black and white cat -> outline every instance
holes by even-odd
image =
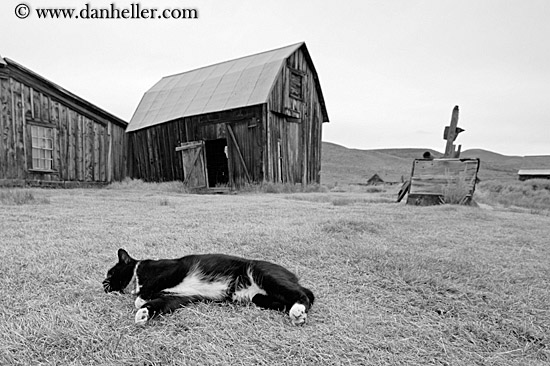
[[[314,295],[310,290],[300,285],[296,276],[284,267],[267,261],[253,260],[221,254],[188,255],[178,259],[144,260],[133,259],[124,249],[118,249],[118,263],[108,271],[107,278],[102,282],[105,292],[117,291],[122,293],[129,292],[137,296],[135,303],[136,308],[135,323],[141,325],[157,315],[171,312],[192,302],[204,300],[219,301],[251,302],[263,308],[287,312],[294,326],[304,324],[309,310],[314,301]]]

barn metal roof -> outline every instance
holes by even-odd
[[[550,176],[550,169],[521,169],[518,171],[518,175],[541,176]]]
[[[302,46],[315,76],[319,97],[322,104],[324,121],[328,121],[320,88],[316,73],[304,42],[296,44],[220,63],[175,75],[164,77],[145,93],[136,110],[127,128],[127,132],[134,131],[180,118],[261,104],[266,102],[278,74],[283,66],[286,59]]]

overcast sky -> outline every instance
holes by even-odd
[[[465,129],[456,142],[464,149],[481,148],[509,155],[550,154],[550,0],[544,0],[427,0],[423,1],[369,0],[329,1],[325,0],[119,0],[0,0],[0,55],[14,60],[87,100],[129,122],[144,92],[164,76],[235,58],[305,41],[319,75],[330,120],[323,128],[323,140],[358,149],[420,147],[444,151],[443,128],[450,123],[452,108],[458,104],[460,108],[459,126]],[[39,19],[33,9],[44,7],[65,7],[84,8],[86,3],[98,8],[114,4],[121,9],[138,2],[142,8],[193,8],[198,9],[199,19],[129,19],[125,20]],[[21,3],[28,4],[33,11],[26,20],[15,17],[15,7]]]

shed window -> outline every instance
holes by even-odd
[[[300,73],[296,71],[291,71],[290,74],[290,97],[297,99],[302,99],[303,97],[303,75]]]
[[[51,128],[31,125],[32,147],[32,169],[41,170],[53,170],[53,133]]]

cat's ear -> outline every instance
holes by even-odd
[[[121,248],[121,249],[118,250],[118,254],[119,262],[127,264],[130,264],[133,260],[130,256],[125,250]]]

